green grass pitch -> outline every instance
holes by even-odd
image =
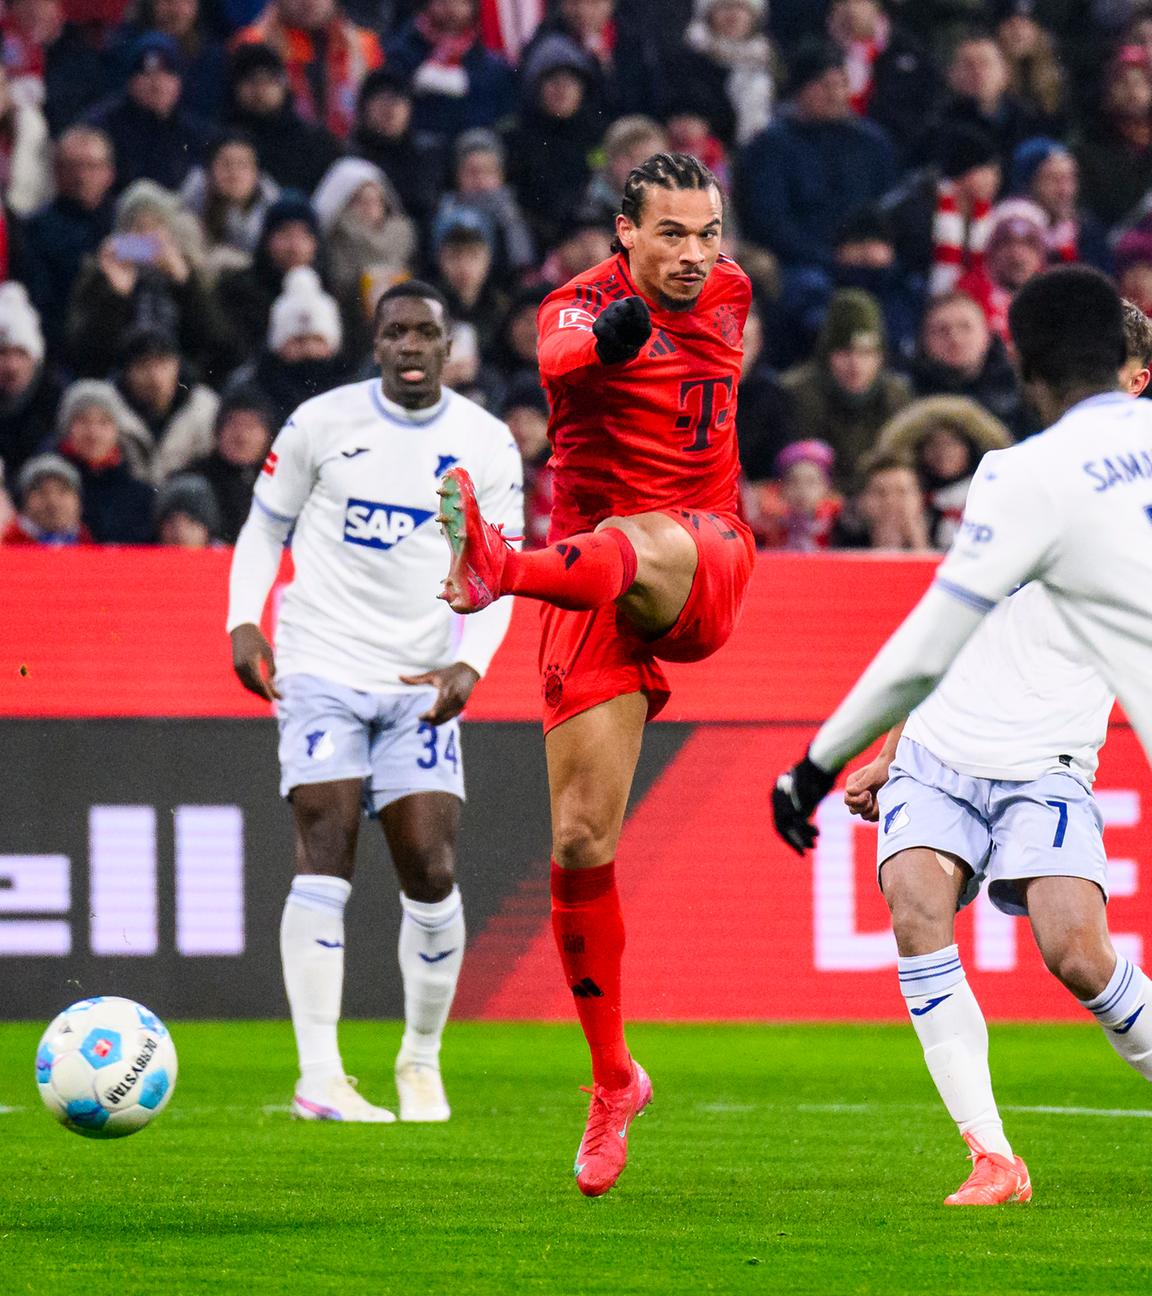
[[[633,1130],[630,1165],[615,1192],[596,1202],[580,1198],[570,1172],[585,1110],[583,1045],[574,1026],[453,1025],[443,1059],[455,1115],[449,1125],[370,1127],[294,1123],[284,1112],[294,1074],[291,1032],[285,1023],[175,1024],[181,1069],[173,1103],[152,1128],[126,1140],[101,1144],[65,1133],[41,1108],[31,1074],[38,1028],[24,1023],[0,1028],[0,1293],[417,1293],[421,1296],[528,1293],[568,1296],[664,1293],[940,1293],[1148,1293],[1152,1286],[1149,1243],[1152,1190],[1152,1093],[1117,1059],[1093,1026],[994,1028],[993,1067],[1010,1136],[1031,1167],[1036,1195],[1032,1205],[979,1211],[944,1208],[940,1200],[966,1176],[964,1149],[934,1095],[911,1030],[899,1027],[636,1027],[632,1047],[654,1076],[655,1104]],[[352,1022],[343,1026],[346,1062],[371,1100],[386,1101],[399,1025]]]

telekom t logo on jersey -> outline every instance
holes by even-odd
[[[688,412],[678,418],[675,425],[678,430],[691,431],[693,440],[680,448],[689,453],[702,451],[710,447],[712,429],[726,426],[731,414],[733,387],[733,376],[728,375],[718,378],[703,378],[683,380],[680,385],[679,406]]]

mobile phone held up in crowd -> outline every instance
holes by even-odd
[[[111,242],[114,255],[119,261],[141,265],[155,264],[161,254],[161,245],[158,237],[151,234],[140,234],[125,233],[113,235]]]

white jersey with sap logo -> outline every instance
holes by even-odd
[[[1054,613],[1119,700],[1147,752],[1152,755],[1152,404],[1114,391],[1081,401],[1045,432],[1011,448],[985,454],[972,483],[961,528],[928,593],[887,644],[813,742],[810,757],[825,769],[838,769],[881,731],[925,697],[987,614],[1016,587],[1033,579],[1043,584]]]
[[[1098,753],[1106,738],[1113,697],[1082,646],[1061,618],[1044,586],[1032,581],[995,608],[965,645],[933,693],[911,713],[903,733],[960,774],[997,780],[1030,781],[1064,768],[1091,784],[1098,765]]]
[[[295,574],[282,599],[276,633],[277,675],[312,674],[368,692],[397,687],[401,675],[419,673],[457,661],[461,620],[436,596],[448,568],[448,551],[436,522],[439,478],[453,465],[463,465],[473,477],[481,510],[489,521],[503,524],[511,537],[522,534],[522,460],[507,426],[470,401],[446,389],[440,402],[430,410],[408,411],[384,398],[378,378],[332,390],[301,405],[279,433],[254,492],[254,505],[281,522],[294,522],[291,545]]]

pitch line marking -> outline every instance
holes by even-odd
[[[1152,1110],[1136,1109],[1100,1109],[1085,1107],[1059,1106],[1003,1106],[1002,1110],[1019,1113],[1076,1116],[1093,1116],[1111,1118],[1152,1118]]]

